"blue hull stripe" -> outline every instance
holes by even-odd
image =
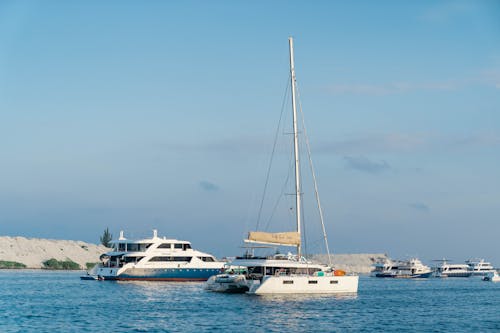
[[[206,281],[209,277],[220,273],[220,269],[182,269],[178,268],[170,269],[140,269],[134,268],[124,272],[118,276],[111,278],[118,280],[151,280],[174,281]],[[104,278],[109,279],[109,276]]]

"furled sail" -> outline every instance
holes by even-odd
[[[279,233],[257,232],[249,232],[248,237],[249,238],[244,241],[247,242],[259,243],[268,244],[283,245],[288,246],[297,246],[301,244],[300,238],[300,234],[297,232],[283,232]]]

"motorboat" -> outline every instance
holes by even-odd
[[[247,269],[245,267],[241,268],[229,267],[221,274],[214,275],[209,278],[205,284],[205,289],[211,291],[217,292],[232,293],[246,293],[249,289],[247,281],[248,273]]]
[[[110,241],[113,247],[111,251],[101,255],[101,262],[88,275],[101,280],[146,280],[169,281],[206,281],[210,276],[220,273],[225,263],[216,259],[213,255],[193,249],[190,242],[158,236],[157,230],[153,230],[153,237],[133,240],[124,237],[124,232],[120,231],[120,237],[116,240]]]
[[[428,266],[423,264],[418,258],[413,258],[406,261],[399,261],[395,264],[386,266],[386,269],[380,271],[375,273],[375,277],[384,278],[429,278],[432,274],[432,269]]]
[[[484,281],[499,282],[500,282],[500,276],[498,272],[498,271],[495,270],[493,273],[489,273],[485,276],[483,278]]]
[[[387,258],[382,261],[374,263],[373,266],[373,270],[372,270],[370,275],[373,277],[388,277],[385,275],[390,274],[394,274],[398,271],[398,267],[404,263],[403,261],[388,259],[390,258]]]
[[[293,170],[295,174],[294,192],[295,204],[293,208],[287,207],[295,220],[295,230],[282,232],[253,231],[249,232],[245,243],[292,247],[296,247],[296,253],[278,254],[259,256],[254,254],[255,247],[247,246],[252,250],[230,262],[230,267],[244,268],[244,273],[236,274],[220,274],[210,278],[205,285],[208,290],[223,292],[233,292],[237,290],[257,295],[270,294],[324,294],[357,293],[359,276],[346,274],[343,270],[335,270],[328,266],[311,262],[304,258],[302,248],[302,197],[299,146],[299,133],[305,136],[305,129],[299,131],[299,127],[296,97],[296,79],[294,61],[293,39],[289,37],[290,59],[290,80],[293,128],[290,136],[293,140]],[[323,232],[323,236],[329,258],[328,244],[316,182],[309,151],[308,152],[316,200]],[[308,148],[307,136],[305,141]],[[287,180],[293,178],[287,176]]]
[[[440,259],[435,261],[439,262],[434,268],[434,275],[439,278],[454,277],[469,277],[474,273],[469,269],[469,265],[465,264],[450,264],[448,259]]]
[[[490,262],[486,262],[484,259],[476,258],[474,259],[470,259],[465,262],[469,267],[469,269],[472,273],[473,276],[486,276],[491,273],[494,273],[495,271],[494,267],[492,266]]]

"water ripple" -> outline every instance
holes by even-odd
[[[500,284],[488,283],[475,279],[384,280],[361,277],[358,295],[320,296],[302,295],[274,296],[260,296],[216,294],[204,291],[201,283],[80,281],[76,272],[16,271],[0,271],[0,332],[84,332],[91,331],[134,332],[227,332],[231,331],[258,332],[485,332],[500,332]]]

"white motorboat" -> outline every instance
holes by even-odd
[[[451,260],[444,259],[434,260],[440,263],[434,267],[434,275],[441,278],[452,277],[470,277],[472,274],[472,272],[467,264],[450,264],[449,261]]]
[[[404,264],[404,262],[399,260],[394,260],[387,258],[382,261],[374,263],[373,266],[373,270],[372,270],[370,275],[373,277],[385,277],[388,273],[393,272],[395,273],[398,269],[399,266]]]
[[[248,284],[246,278],[248,272],[246,268],[233,268],[235,267],[226,269],[224,273],[211,276],[205,284],[205,289],[211,291],[217,292],[232,293],[243,293],[249,290]]]
[[[292,130],[295,180],[294,188],[295,204],[293,211],[296,224],[295,231],[274,233],[254,231],[250,232],[245,242],[249,243],[268,244],[279,246],[287,246],[296,247],[298,253],[285,255],[281,254],[268,256],[255,256],[251,252],[242,257],[238,257],[230,263],[232,267],[245,268],[245,274],[221,274],[209,279],[206,287],[210,290],[225,292],[242,291],[247,287],[247,293],[260,295],[265,294],[320,294],[357,293],[359,276],[353,275],[346,275],[344,271],[334,270],[327,266],[310,262],[304,259],[301,246],[302,208],[301,201],[302,195],[299,156],[299,136],[296,100],[296,80],[294,64],[293,39],[289,37],[290,57],[290,67],[293,131]],[[312,163],[310,159],[314,189],[327,252],[329,254],[328,245],[318,193]],[[305,129],[299,132],[305,135]]]
[[[485,276],[491,273],[495,273],[495,270],[491,263],[487,262],[483,259],[475,258],[477,259],[470,259],[466,261],[466,263],[469,267],[469,269],[472,273],[473,276]]]
[[[428,278],[432,275],[432,271],[430,267],[423,264],[420,260],[416,258],[411,259],[406,261],[399,261],[385,266],[385,269],[380,270],[375,273],[375,277],[386,278]]]
[[[150,280],[173,281],[206,281],[210,276],[220,273],[226,262],[216,260],[213,255],[192,249],[190,242],[174,239],[160,238],[157,234],[157,230],[153,230],[153,237],[135,240],[126,239],[122,230],[119,238],[111,242],[114,248],[101,256],[101,263],[84,278],[95,277],[100,280]]]

